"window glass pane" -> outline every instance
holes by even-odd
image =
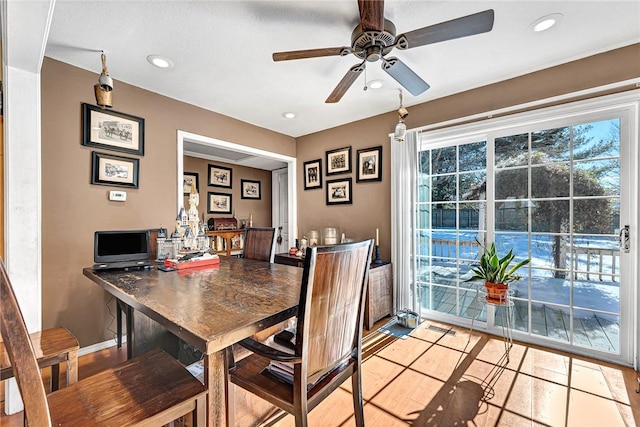
[[[497,171],[495,178],[495,196],[496,200],[516,199],[524,199],[528,198],[528,181],[529,171],[525,168],[520,168],[516,169],[505,169]]]
[[[431,150],[424,150],[426,151],[422,151],[419,153],[418,164],[418,171],[423,173],[427,175],[430,175],[431,167],[430,169],[430,164]]]
[[[575,200],[573,212],[574,230],[575,233],[593,234],[614,234],[619,227],[619,202],[617,198],[605,198],[603,199],[593,199]]]
[[[569,164],[563,163],[559,164],[548,164],[540,166],[531,167],[532,182],[531,186],[532,198],[544,198],[567,197],[570,195],[570,169]]]
[[[463,173],[459,174],[460,186],[459,194],[460,200],[486,200],[486,172],[481,172]]]
[[[495,243],[499,256],[505,256],[512,248],[515,256],[514,263],[529,257],[528,236],[522,233],[497,233],[495,236]],[[518,274],[523,277],[526,273],[523,271],[521,274],[519,269]]]
[[[517,135],[507,136],[495,139],[495,163],[497,167],[520,165],[524,165],[528,164],[528,159],[527,155],[528,151],[528,133],[526,133]]]
[[[417,208],[418,222],[423,228],[427,228],[431,227],[431,204],[425,203],[420,203]]]
[[[559,275],[550,270],[555,269],[566,270],[570,255],[569,238],[569,234],[532,234],[531,246],[532,256],[531,263],[532,267],[546,269],[535,273],[539,276],[556,277]]]
[[[565,307],[554,306],[549,304],[539,303],[531,303],[531,320],[532,328],[531,332],[536,335],[541,335],[541,336],[563,341],[569,341],[569,334],[568,332],[570,325],[569,309]]]
[[[570,158],[570,127],[563,127],[561,128],[551,129],[533,132],[531,138],[532,164],[536,164],[563,161],[568,161]]]
[[[595,348],[611,352],[619,353],[620,331],[620,317],[616,315],[610,315],[581,310],[574,310],[574,343],[591,348]]]
[[[589,196],[616,195],[620,195],[620,172],[619,159],[614,159],[610,160],[603,160],[583,161],[574,163],[574,173],[573,178],[574,196]]]
[[[431,193],[430,195],[431,187],[431,179],[429,175],[425,174],[419,174],[417,178],[418,188],[418,202],[426,202],[430,201]]]
[[[454,315],[456,314],[456,289],[448,287],[433,285],[431,288],[431,303],[432,309],[441,312]]]
[[[486,140],[481,142],[479,142],[461,145],[459,148],[459,171],[477,171],[486,169]]]
[[[457,197],[456,194],[456,175],[446,175],[444,176],[434,176],[432,179],[432,199],[434,202],[441,201],[455,201]]]
[[[613,156],[617,158],[620,154],[620,118],[613,119],[582,124],[573,127],[574,151],[574,159],[587,159]]]
[[[538,232],[565,233],[569,231],[569,222],[570,204],[569,200],[554,200],[550,201],[532,201],[532,232]]]
[[[457,148],[454,146],[450,147],[447,147],[431,150],[431,163],[432,167],[431,170],[433,175],[447,173],[451,173],[456,172],[457,156],[456,152]]]
[[[528,206],[529,202],[525,200],[516,201],[518,200],[509,200],[502,202],[495,202],[495,227],[496,231],[506,231],[510,230],[515,231],[528,231]]]
[[[456,249],[457,245],[456,238],[456,231],[451,229],[447,230],[439,230],[433,232],[432,249],[432,256],[436,259],[444,260],[448,262],[455,259],[456,255]]]
[[[613,237],[595,236],[579,236],[574,239],[574,245],[571,252],[571,261],[575,280],[586,283],[587,287],[598,284],[605,285],[611,285],[616,288],[619,286],[620,276],[620,251],[617,236]],[[589,305],[581,305],[584,307],[592,307]],[[611,296],[613,295],[610,291],[607,295]],[[614,294],[619,293],[616,289]]]
[[[452,228],[456,228],[456,218],[457,220],[456,205],[453,203],[445,203],[441,204],[432,204],[432,229]]]

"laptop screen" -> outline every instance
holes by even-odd
[[[99,263],[109,263],[135,261],[148,261],[150,256],[149,247],[149,235],[148,230],[133,230],[129,231],[96,231],[94,237],[94,262]]]

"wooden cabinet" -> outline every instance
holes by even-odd
[[[369,331],[377,321],[388,315],[392,315],[394,311],[393,308],[393,284],[392,263],[385,264],[374,264],[370,265],[368,290],[366,294],[364,327]]]
[[[383,264],[370,264],[368,289],[366,294],[364,327],[369,331],[376,322],[386,316],[394,314],[393,301],[393,276],[391,263]],[[275,255],[274,263],[300,267],[304,267],[304,260],[298,257],[284,253]]]
[[[240,229],[238,230],[222,230],[210,231],[206,234],[210,239],[210,248],[219,255],[225,256],[238,255],[242,255],[244,244],[245,229]]]

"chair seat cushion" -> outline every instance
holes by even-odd
[[[175,359],[161,350],[153,350],[114,368],[102,372],[48,395],[52,424],[56,426],[71,425],[84,426],[115,426],[134,425],[157,415],[170,407],[177,418],[189,412],[195,404],[194,397],[204,395],[206,391],[205,387],[196,379]],[[172,407],[184,404],[184,412]]]

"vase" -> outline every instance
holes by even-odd
[[[508,284],[498,284],[489,282],[485,282],[485,286],[487,293],[487,302],[498,304],[502,304],[506,302],[507,298]]]

